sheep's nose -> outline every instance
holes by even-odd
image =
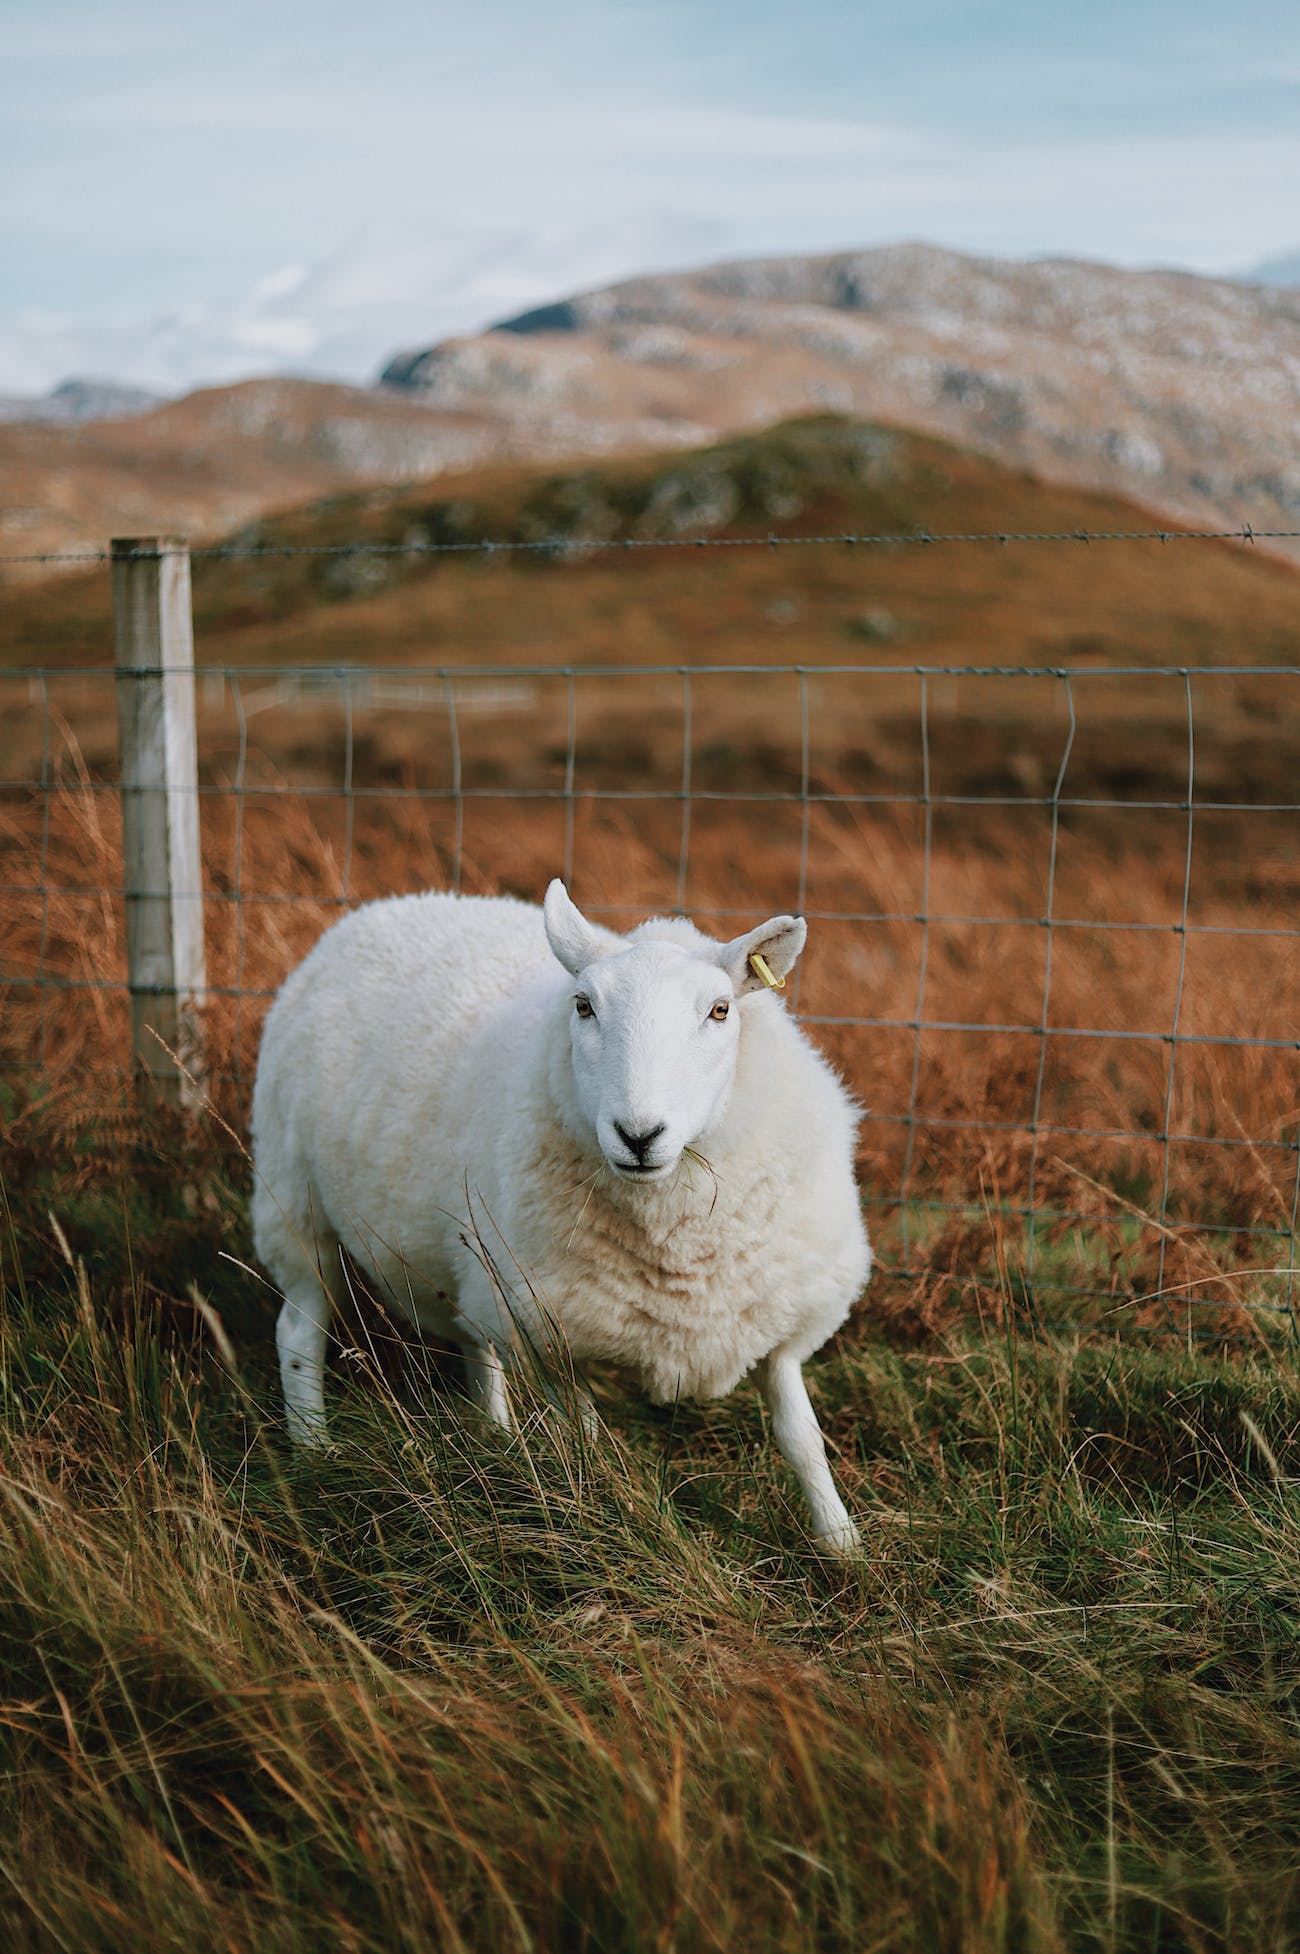
[[[661,1123],[653,1128],[640,1134],[634,1134],[630,1132],[618,1122],[614,1122],[614,1129],[621,1141],[639,1164],[645,1164],[647,1154],[654,1142],[666,1129],[665,1123]]]

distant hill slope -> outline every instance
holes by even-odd
[[[575,542],[752,536],[801,538],[855,532],[924,533],[1150,529],[1152,513],[1111,495],[1055,486],[934,437],[823,415],[693,450],[546,470],[532,465],[460,473],[441,483],[344,494],[248,525],[232,540],[252,547],[298,546],[304,553],[195,560],[196,655],[206,664],[504,664],[745,663],[795,659],[806,664],[939,664],[1192,663],[1300,664],[1300,574],[1288,563],[1233,543],[868,547],[582,550]],[[107,574],[102,570],[12,592],[0,610],[0,665],[112,663]],[[474,544],[488,539],[554,545],[530,553],[352,554],[347,544]]]
[[[1023,263],[973,258],[922,244],[817,257],[755,260],[686,273],[635,279],[519,315],[488,333],[401,355],[387,365],[383,382],[431,405],[507,415],[515,426],[570,427],[576,447],[584,425],[605,427],[619,411],[638,427],[653,417],[674,441],[824,407],[936,432],[1055,480],[1127,493],[1198,523],[1300,529],[1300,291],[1068,261]]]
[[[479,410],[441,410],[372,390],[282,378],[201,391],[129,419],[95,420],[72,426],[0,425],[0,555],[101,548],[112,535],[166,533],[211,539],[266,511],[364,483],[429,477],[500,451],[503,437],[495,419]]]
[[[488,462],[664,451],[826,409],[931,432],[1057,482],[1117,492],[1195,524],[1300,530],[1300,291],[1068,262],[1006,263],[913,245],[815,258],[778,258],[632,280],[531,311],[484,333],[419,349],[391,360],[377,390],[274,378],[203,391],[132,418],[64,426],[0,425],[0,555],[102,545],[110,535],[172,531],[208,539],[275,509],[364,484],[410,481]]]
[[[669,442],[674,434],[622,415],[577,426],[564,415],[542,426],[531,416],[512,417],[508,400],[444,407],[388,391],[289,379],[267,379],[205,390],[132,417],[53,426],[0,419],[0,556],[102,548],[112,535],[170,533],[209,540],[267,512],[359,485],[433,478],[445,471],[495,459],[546,458]],[[22,567],[0,565],[0,581],[22,580]]]
[[[692,422],[668,429],[655,418],[613,408],[601,414],[541,416],[488,389],[473,405],[427,403],[407,393],[294,379],[257,379],[232,387],[211,387],[134,416],[55,425],[0,418],[0,557],[27,557],[51,551],[102,550],[112,535],[179,535],[208,541],[278,508],[371,483],[412,483],[487,461],[546,460],[699,441],[711,430]],[[43,574],[43,565],[0,565],[0,583]]]
[[[1261,261],[1241,276],[1247,282],[1300,288],[1300,248]]]
[[[1300,571],[1237,543],[1048,544],[574,550],[564,541],[893,532],[1147,527],[1149,513],[1110,495],[1052,486],[931,437],[823,416],[694,451],[548,471],[533,467],[463,473],[438,485],[343,496],[250,527],[241,541],[308,545],[308,553],[194,561],[200,752],[211,784],[268,784],[240,805],[282,851],[285,784],[304,786],[332,847],[346,850],[344,782],[352,782],[360,854],[371,817],[407,825],[405,865],[384,873],[436,881],[457,780],[465,790],[463,847],[472,878],[513,848],[522,792],[534,861],[564,862],[566,781],[617,811],[617,854],[676,846],[684,765],[693,791],[691,850],[799,852],[802,791],[861,794],[916,845],[921,794],[1004,797],[997,838],[978,826],[991,812],[963,802],[935,808],[936,843],[992,862],[1009,848],[1031,873],[1047,874],[1041,808],[1069,751],[1069,793],[1124,804],[1112,815],[1071,803],[1061,818],[1062,863],[1081,832],[1118,844],[1134,818],[1166,868],[1164,919],[1176,924],[1187,861],[1188,697],[1194,702],[1197,902],[1208,870],[1281,904],[1296,893],[1293,817],[1206,811],[1206,803],[1292,804],[1300,733],[1295,685],[1266,668],[1300,664]],[[117,747],[108,571],[104,569],[10,592],[0,610],[0,772],[10,783],[36,779],[70,734],[93,774],[113,779]],[[334,543],[473,542],[483,537],[554,542],[538,553],[328,554]],[[917,669],[1000,670],[1078,667],[1069,724],[1062,687],[1039,679],[917,676]],[[827,859],[865,871],[864,833],[850,809]],[[1184,682],[1182,667],[1209,663],[1266,671]],[[884,907],[912,914],[921,893],[915,883],[895,888]],[[35,662],[50,673],[40,690],[3,674]],[[1152,673],[1126,683],[1109,675],[1124,664]],[[288,861],[286,875],[312,877],[321,865]],[[203,818],[223,819],[220,795]]]

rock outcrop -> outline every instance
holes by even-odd
[[[493,414],[519,428],[562,429],[575,448],[588,428],[594,445],[607,446],[620,419],[630,440],[687,441],[823,407],[936,432],[1058,481],[1130,493],[1192,523],[1300,530],[1300,290],[1068,261],[1014,262],[974,258],[918,244],[819,257],[758,260],[628,281],[506,319],[488,333],[400,356],[386,367],[381,383],[427,403]]]

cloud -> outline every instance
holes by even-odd
[[[402,348],[481,327],[518,309],[648,268],[703,262],[726,254],[732,239],[725,226],[681,212],[649,210],[612,224],[595,223],[572,230],[423,234],[388,225],[369,227],[318,263],[287,262],[227,302],[179,305],[145,317],[86,322],[65,314],[29,311],[0,323],[0,392],[40,394],[70,375],[104,376],[169,393],[278,371],[363,382],[374,378],[382,362]]]
[[[804,252],[918,236],[983,253],[1084,255],[1126,262],[1229,268],[1293,249],[1300,206],[1300,121],[1278,104],[1296,69],[1296,33],[1279,7],[1267,38],[1259,0],[1242,0],[1229,22],[1198,0],[1100,0],[1084,13],[1000,0],[981,10],[936,0],[889,12],[836,0],[807,0],[798,11],[738,0],[571,0],[545,10],[513,0],[375,0],[364,10],[338,0],[198,0],[164,11],[152,0],[60,0],[53,25],[35,10],[7,27],[0,73],[0,256],[18,311],[0,317],[0,387],[40,386],[85,368],[166,387],[250,371],[252,361],[362,377],[392,351],[627,272],[730,254]],[[35,303],[62,323],[30,323]]]

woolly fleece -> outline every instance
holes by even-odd
[[[675,1177],[646,1186],[614,1177],[576,1112],[569,1051],[574,982],[550,951],[540,908],[516,900],[425,894],[371,903],[333,926],[281,988],[266,1021],[253,1099],[256,1251],[287,1297],[336,1286],[339,1243],[393,1303],[430,1335],[509,1349],[521,1329],[545,1347],[548,1315],[560,1325],[573,1361],[611,1360],[630,1369],[653,1399],[721,1396],[778,1346],[801,1362],[841,1325],[869,1275],[871,1257],[851,1165],[858,1111],[832,1069],[768,991],[743,996],[735,1078],[722,1114],[696,1144],[708,1168],[684,1155]],[[612,948],[651,940],[714,953],[718,945],[678,919],[607,939]]]

